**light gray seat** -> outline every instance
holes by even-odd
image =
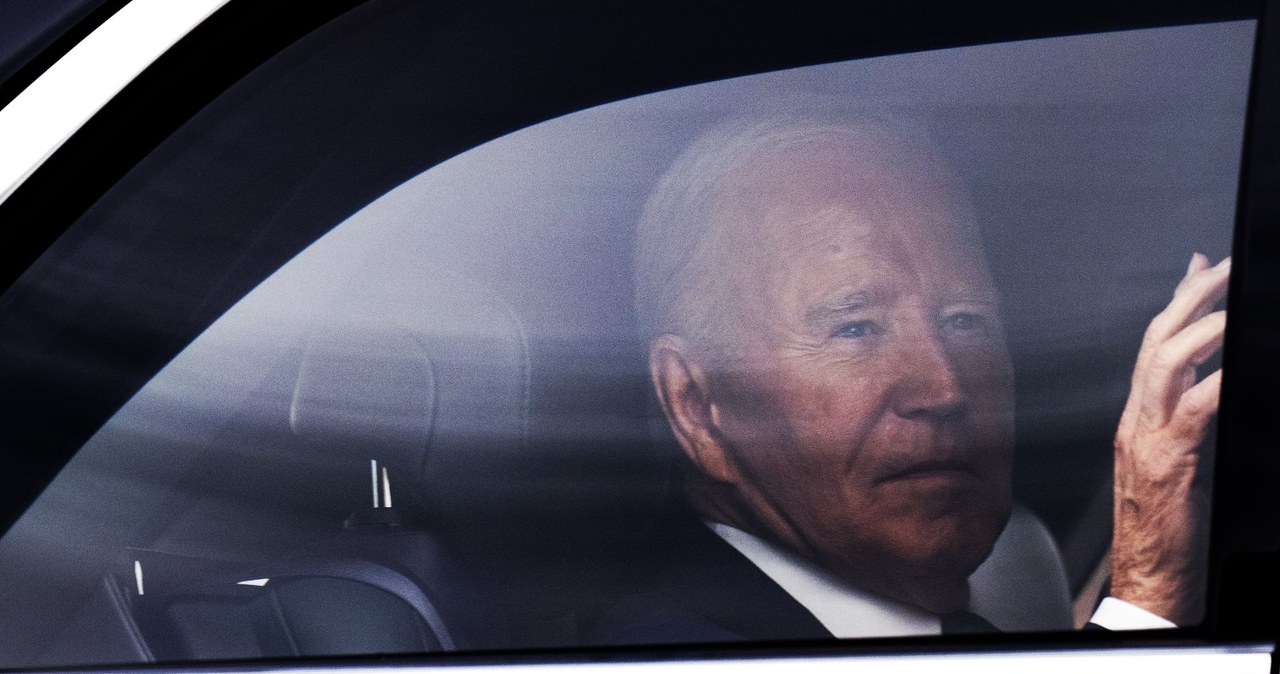
[[[1004,631],[1041,631],[1068,630],[1072,628],[1072,610],[1066,571],[1056,543],[1046,527],[1034,513],[1020,504],[1015,503],[1008,524],[997,541],[991,555],[970,577],[971,595],[970,608]]]

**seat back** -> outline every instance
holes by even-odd
[[[1037,516],[1025,506],[1015,503],[1009,521],[988,558],[970,577],[971,598],[970,608],[1004,631],[1041,631],[1068,630],[1072,628],[1072,609],[1065,566],[1053,537]]]

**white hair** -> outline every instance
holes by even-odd
[[[860,115],[855,119],[840,119],[825,115],[785,113],[736,119],[718,124],[694,141],[665,172],[649,196],[638,223],[634,273],[636,305],[641,334],[646,341],[662,334],[678,334],[706,355],[728,355],[735,311],[717,307],[719,299],[732,297],[732,265],[724,257],[743,233],[716,226],[712,211],[718,196],[735,172],[762,157],[796,149],[828,147],[836,143],[880,154],[892,148],[932,148],[923,124],[916,118],[900,114]]]

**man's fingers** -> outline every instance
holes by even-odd
[[[1175,412],[1175,419],[1185,432],[1195,434],[1198,442],[1202,438],[1209,422],[1218,411],[1222,376],[1222,371],[1220,368],[1188,390],[1180,399]]]
[[[1188,268],[1184,276],[1184,280],[1197,272],[1210,267],[1208,257],[1201,253],[1197,252],[1192,255],[1189,263]]]
[[[1208,262],[1199,262],[1194,256],[1188,274],[1179,285],[1170,304],[1152,322],[1144,339],[1144,348],[1152,348],[1177,334],[1185,327],[1205,314],[1225,296],[1232,261],[1228,257],[1214,267],[1200,268]]]
[[[1226,318],[1226,311],[1217,311],[1202,317],[1160,345],[1152,351],[1144,365],[1137,374],[1135,384],[1140,384],[1142,393],[1142,417],[1150,423],[1162,426],[1174,412],[1180,400],[1194,381],[1194,368],[1209,359],[1222,345]]]
[[[1192,588],[1203,565],[1197,555],[1203,544],[1197,537],[1208,506],[1194,486],[1199,461],[1196,453],[1218,408],[1222,373],[1221,369],[1196,383],[1196,369],[1222,347],[1226,312],[1209,313],[1225,294],[1230,261],[1211,267],[1202,255],[1194,255],[1168,307],[1151,322],[1134,370],[1133,386],[1116,435],[1116,495],[1112,595],[1180,623],[1197,618],[1197,596]]]

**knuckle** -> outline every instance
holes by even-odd
[[[1217,400],[1216,396],[1196,393],[1184,397],[1183,403],[1189,414],[1195,417],[1204,417],[1209,416],[1216,412],[1217,408]]]
[[[1148,351],[1154,349],[1165,340],[1167,331],[1161,321],[1157,319],[1151,323],[1151,324],[1143,336],[1141,348]]]
[[[1169,320],[1167,312],[1161,312],[1154,317],[1146,329],[1145,337],[1152,338],[1165,331]]]
[[[1163,373],[1170,372],[1182,366],[1180,355],[1167,344],[1163,344],[1154,350],[1149,361],[1149,366],[1153,371]]]

